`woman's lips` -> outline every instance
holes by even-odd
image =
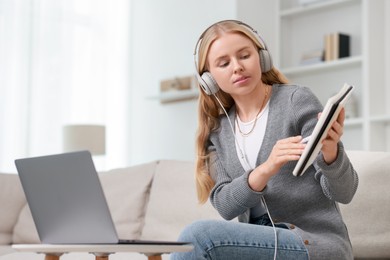
[[[243,77],[240,77],[234,80],[233,82],[234,84],[239,83],[239,84],[244,83],[248,80],[249,77],[245,76],[241,76]]]

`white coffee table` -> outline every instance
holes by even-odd
[[[108,260],[110,254],[128,252],[136,252],[144,254],[148,257],[148,260],[162,260],[161,255],[165,253],[180,252],[187,252],[192,250],[193,246],[190,244],[178,245],[132,244],[88,244],[78,245],[68,244],[64,245],[42,244],[15,244],[11,246],[17,251],[22,252],[32,252],[45,254],[45,260],[59,260],[61,255],[65,253],[80,252],[85,252],[94,254],[97,260]]]

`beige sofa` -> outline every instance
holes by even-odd
[[[126,168],[100,173],[101,180],[118,233],[121,238],[138,239],[175,240],[183,227],[197,219],[214,218],[220,218],[214,209],[208,204],[201,206],[197,204],[194,182],[194,162],[189,162],[162,160]],[[348,153],[360,177],[359,189],[352,203],[340,206],[343,216],[348,227],[356,258],[377,259],[390,259],[390,153],[374,152],[350,151]],[[17,174],[0,174],[0,260],[33,259],[44,259],[43,255],[32,253],[22,253],[13,251],[11,244],[16,243],[38,243],[39,241]],[[130,259],[147,259],[144,255],[133,253],[120,253],[109,256],[111,260]],[[85,253],[70,253],[63,255],[61,259],[94,259],[93,255]],[[168,259],[170,255],[163,255],[163,259]]]

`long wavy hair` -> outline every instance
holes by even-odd
[[[200,90],[200,94],[198,102],[198,126],[196,140],[196,148],[197,156],[195,174],[197,192],[199,203],[204,204],[207,200],[211,191],[215,184],[209,173],[209,162],[208,141],[210,133],[218,129],[219,125],[219,116],[224,113],[214,96],[207,95],[204,91]],[[266,48],[259,41],[249,27],[243,25],[236,21],[226,20],[212,25],[202,34],[197,51],[197,69],[200,75],[208,70],[207,58],[210,46],[217,39],[224,34],[231,33],[237,33],[245,36],[249,38],[259,50]],[[265,84],[271,85],[277,83],[282,84],[287,83],[287,79],[274,66],[270,71],[264,72],[261,79]],[[219,98],[226,112],[235,104],[233,98],[228,94],[220,89],[215,95]]]

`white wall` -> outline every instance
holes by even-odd
[[[278,51],[278,42],[277,44],[278,36],[277,34],[278,30],[278,24],[274,21],[277,21],[276,17],[277,13],[278,5],[277,7],[278,1],[260,0],[237,0],[237,19],[242,21],[253,27],[260,35],[264,41],[265,41],[274,61],[275,65],[277,65],[279,58],[277,57]]]
[[[194,74],[193,51],[199,36],[208,26],[217,21],[225,19],[238,19],[244,21],[258,30],[266,41],[271,52],[276,48],[276,31],[277,26],[274,22],[277,7],[274,1],[260,0],[219,0],[209,1],[205,0],[191,1],[170,0],[164,1],[145,0],[132,2],[132,24],[130,60],[131,58],[129,111],[130,111],[128,129],[128,164],[136,164],[152,160],[165,159],[195,160],[195,137],[197,125],[197,100],[163,104],[156,100],[148,98],[157,95],[159,91],[159,82],[164,79]]]
[[[192,1],[170,0],[162,1],[150,0],[132,1],[132,14],[131,51],[129,107],[130,114],[128,120],[128,148],[128,164],[136,164],[152,160],[165,159],[194,160],[195,156],[195,135],[197,124],[197,100],[166,104],[162,104],[157,100],[149,99],[148,97],[157,95],[159,90],[159,82],[163,79],[172,78],[176,76],[191,75],[194,71],[193,52],[196,41],[203,30],[210,24],[223,19],[236,19],[235,0],[218,0],[212,1],[202,0]]]

